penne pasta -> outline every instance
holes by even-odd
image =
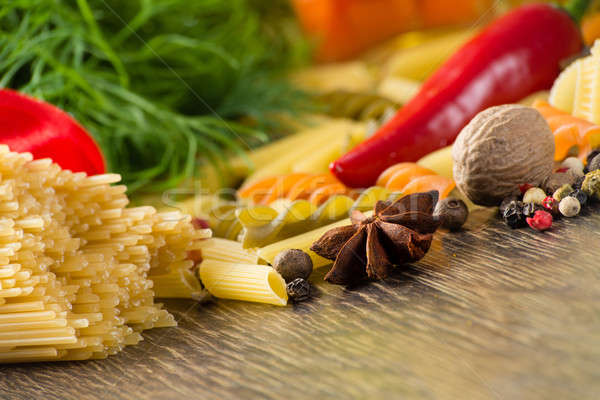
[[[220,298],[265,303],[282,306],[286,305],[288,300],[285,281],[272,267],[263,265],[234,263],[211,260],[206,260],[201,263],[199,270],[200,279],[209,292],[215,297]]]

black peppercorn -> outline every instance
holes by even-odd
[[[303,251],[298,249],[288,249],[279,253],[275,258],[273,264],[274,269],[281,275],[286,282],[290,282],[297,278],[308,279],[313,270],[313,264],[310,256]]]
[[[588,197],[586,193],[581,190],[575,190],[568,195],[575,198],[580,202],[581,207],[584,207],[586,204],[588,200]]]
[[[523,206],[521,202],[516,201],[512,201],[506,208],[503,214],[503,218],[506,224],[513,229],[525,226],[526,222],[525,218],[523,214]]]
[[[440,218],[442,227],[452,231],[459,230],[466,221],[468,217],[468,209],[464,201],[454,198],[446,198],[437,203],[434,213],[434,215]]]
[[[574,184],[572,185],[573,189],[577,190],[581,189],[583,182],[585,179],[585,174],[584,176],[578,177]]]
[[[588,171],[594,171],[600,169],[600,154],[597,154],[595,157],[591,158],[591,159],[588,163],[587,167]]]
[[[310,283],[304,279],[298,278],[291,282],[286,285],[287,295],[288,293],[289,298],[295,302],[300,302],[306,300],[310,297],[310,293],[311,289],[310,287]]]
[[[532,203],[525,203],[522,208],[522,212],[524,217],[527,218],[533,218],[533,215],[534,217],[536,211],[540,210],[544,210],[546,209],[542,206],[538,204]]]
[[[515,195],[511,196],[509,196],[505,198],[502,202],[499,207],[499,213],[502,217],[506,209],[510,204],[512,202],[517,202],[519,201],[519,197]]]
[[[586,158],[586,165],[590,165],[592,160],[598,155],[600,155],[600,151],[599,149],[595,149],[588,154]]]

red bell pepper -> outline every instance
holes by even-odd
[[[90,135],[71,117],[60,109],[42,101],[32,98],[11,90],[0,90],[0,143],[8,145],[11,151],[22,152],[30,152],[35,159],[50,158],[64,169],[68,169],[74,172],[85,172],[89,175],[106,173],[106,166],[100,148]]]
[[[367,187],[373,185],[380,173],[390,166],[399,162],[414,161],[429,153],[452,143],[462,128],[479,112],[491,106],[516,102],[534,92],[550,88],[560,71],[559,65],[561,61],[579,52],[582,48],[582,40],[577,24],[567,12],[551,5],[543,4],[534,4],[518,8],[500,18],[465,45],[439,68],[423,85],[419,93],[373,136],[330,165],[331,172],[346,185],[352,187]]]

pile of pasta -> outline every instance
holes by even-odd
[[[188,254],[201,246],[202,239],[211,235],[209,230],[194,229],[189,217],[179,212],[159,213],[152,207],[125,208],[129,202],[124,185],[112,185],[120,180],[119,175],[109,174],[88,177],[84,174],[67,171],[46,159],[32,161],[31,154],[10,152],[6,146],[0,146],[0,363],[51,360],[76,360],[106,357],[142,340],[140,332],[150,328],[176,326],[173,316],[154,302],[153,276],[160,280],[172,275],[180,276],[194,266],[194,261],[189,259]]]

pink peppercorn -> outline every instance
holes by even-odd
[[[547,196],[542,202],[542,206],[547,209],[547,210],[552,211],[556,204],[555,205],[556,201],[552,196]]]
[[[551,228],[553,219],[551,214],[549,212],[541,210],[537,210],[532,218],[526,218],[526,222],[531,228],[539,231],[543,231]]]

